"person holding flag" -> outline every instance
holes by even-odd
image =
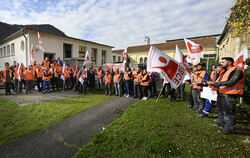
[[[196,71],[193,75],[193,80],[194,80],[192,84],[193,84],[193,97],[194,103],[193,110],[196,110],[197,113],[201,113],[205,105],[205,100],[200,97],[200,94],[203,88],[203,86],[205,86],[207,85],[207,81],[209,81],[209,76],[205,70],[206,69],[204,69],[206,65],[203,63],[199,63],[198,65],[197,63]]]
[[[78,80],[79,81],[77,85],[78,86],[77,90],[78,88],[78,93],[81,94],[82,92],[82,87],[84,88],[83,92],[85,93],[83,94],[87,94],[88,77],[89,74],[87,69],[84,65],[82,69],[82,70],[78,72],[77,76]]]
[[[223,129],[218,131],[219,134],[231,134],[234,129],[236,125],[235,116],[236,101],[241,94],[243,94],[244,90],[244,71],[234,66],[234,59],[231,57],[223,57],[221,61],[221,65],[222,65],[225,71],[222,72],[217,80],[208,82],[209,86],[213,86],[218,88],[218,95],[217,99],[218,113],[217,122],[216,126],[223,127],[221,128]]]
[[[143,94],[143,98],[140,100],[147,100],[149,95],[148,94],[148,89],[150,84],[152,80],[150,73],[146,71],[148,70],[144,69],[142,73],[142,79],[140,85],[141,83]]]

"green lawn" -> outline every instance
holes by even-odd
[[[41,129],[45,129],[54,123],[76,114],[91,107],[107,100],[111,98],[110,96],[105,96],[99,92],[95,94],[82,95],[77,97],[69,98],[61,100],[45,102],[34,104],[32,104],[22,107],[13,102],[4,100],[0,100],[0,146],[13,141],[20,137]]]
[[[217,134],[218,128],[209,126],[209,123],[212,123],[214,118],[196,118],[197,113],[193,111],[188,110],[187,106],[187,102],[170,103],[167,98],[159,100],[157,104],[155,103],[155,99],[150,99],[147,101],[140,101],[132,105],[125,111],[124,115],[116,120],[113,124],[109,126],[102,132],[96,134],[91,142],[80,150],[75,156],[76,158],[85,157],[99,157],[101,158],[106,157],[113,158],[122,157],[127,158],[140,157],[144,158],[165,157],[241,157],[249,157],[249,144],[244,144],[243,140],[250,137],[246,134],[250,131],[249,122],[244,122],[244,117],[239,121],[244,123],[237,124],[237,129],[233,135],[221,135]]]

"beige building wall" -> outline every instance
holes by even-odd
[[[231,57],[235,58],[238,53],[242,50],[243,50],[244,47],[248,46],[248,50],[250,45],[250,34],[247,35],[245,34],[240,37],[232,37],[231,33],[227,33],[220,43],[219,42],[218,48],[219,46],[219,59],[220,61],[222,57]],[[248,35],[248,40],[247,38]],[[249,53],[250,51],[247,52]]]
[[[140,59],[142,58],[144,63],[145,60],[143,59],[147,58],[148,54],[148,51],[135,51],[133,52],[129,52],[128,55],[130,59],[131,63],[135,63],[140,64]],[[212,54],[216,54],[217,52],[216,53],[216,48],[214,47],[204,47],[204,55]],[[173,50],[159,50],[161,51],[167,55],[175,59],[176,59],[175,49]],[[181,49],[182,53],[186,56],[188,55],[187,49]]]

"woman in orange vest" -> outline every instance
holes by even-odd
[[[44,71],[40,64],[39,64],[37,69],[36,70],[35,74],[37,82],[38,91],[41,92],[42,92],[43,83],[42,85],[43,71]]]
[[[26,94],[30,93],[32,88],[34,77],[34,71],[32,69],[31,64],[29,67],[25,72],[25,76],[26,90]]]
[[[10,66],[8,62],[6,62],[5,65],[5,71],[4,69],[2,73],[3,77],[2,75],[2,80],[4,84],[5,92],[6,95],[11,94],[10,86],[13,78],[13,73],[10,69]]]
[[[103,89],[102,84],[103,86],[103,81],[104,71],[103,71],[101,66],[100,65],[96,73],[97,83],[97,88],[98,90],[102,90]]]
[[[66,66],[66,70],[64,71],[65,75],[65,89],[70,89],[71,85],[71,78],[70,74],[71,72],[69,66]]]
[[[43,72],[43,79],[42,77],[43,83],[43,94],[45,94],[46,86],[47,88],[47,92],[50,93],[50,84],[51,72],[49,71],[49,67],[45,67],[45,70]]]
[[[147,73],[147,70],[143,70],[141,83],[143,94],[143,98],[140,100],[147,100],[148,98],[148,88],[150,84],[151,76],[150,78],[150,73]]]
[[[134,84],[133,83],[134,92],[134,97],[132,98],[137,98],[138,96],[138,91],[139,93],[139,99],[142,99],[143,95],[142,92],[142,88],[140,84],[142,79],[142,73],[140,68],[138,68],[136,72],[135,70],[133,73],[134,82],[133,80]]]
[[[105,86],[105,95],[108,95],[108,91],[110,96],[111,96],[111,87],[112,77],[109,69],[105,74],[104,78]]]
[[[217,103],[218,109],[217,126],[222,127],[222,128],[223,129],[218,131],[219,134],[231,134],[234,129],[236,125],[235,116],[235,112],[236,102],[239,96],[243,94],[244,86],[244,72],[241,70],[233,66],[234,60],[233,58],[229,57],[224,57],[221,62],[222,66],[226,70],[221,73],[220,77],[215,81],[217,82],[211,81],[207,84],[214,86],[218,88],[218,92]]]
[[[120,69],[116,69],[113,80],[115,89],[115,94],[116,96],[120,96],[121,98],[120,84],[122,80],[122,75],[120,71],[118,70]]]
[[[132,82],[133,80],[131,79],[133,79],[131,70],[128,66],[125,73],[124,72],[124,77],[123,77],[125,85],[126,91],[126,95],[125,93],[124,97],[130,97],[131,93],[131,88]]]

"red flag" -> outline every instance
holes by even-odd
[[[128,48],[124,49],[123,56],[124,59],[123,64],[125,64],[127,60],[127,49]]]
[[[182,64],[179,63],[172,58],[167,55],[163,53],[155,47],[151,46],[148,55],[147,68],[148,72],[158,72],[163,74],[167,79],[170,83],[173,88],[177,88],[182,82],[184,78],[185,74],[185,69]]]
[[[195,58],[202,58],[203,56],[203,47],[201,45],[197,44],[194,42],[185,38],[184,39],[185,43],[190,56],[190,57]]]
[[[90,61],[90,57],[89,56],[88,49],[85,56],[84,63],[83,64],[85,65],[89,63]]]
[[[30,64],[33,64],[34,62],[34,54],[33,43],[31,46],[30,59]]]
[[[244,69],[248,66],[244,64],[244,63],[248,57],[248,51],[246,46],[236,57],[234,60],[234,66],[235,66],[241,69]]]

